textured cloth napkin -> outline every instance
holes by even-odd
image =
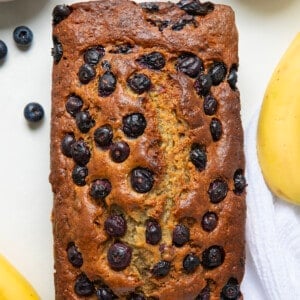
[[[268,189],[263,178],[258,161],[256,151],[256,136],[258,117],[259,112],[257,112],[247,127],[245,139],[245,149],[247,165],[246,171],[246,175],[248,183],[247,194],[247,208],[246,237],[247,245],[256,272],[267,299],[263,300],[300,300],[300,207],[283,201],[275,197]]]

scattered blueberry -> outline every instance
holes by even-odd
[[[240,288],[238,282],[235,278],[230,278],[227,283],[223,288],[221,294],[225,299],[223,300],[237,300],[240,295]]]
[[[79,79],[81,83],[86,84],[90,82],[96,75],[96,71],[95,71],[94,67],[88,64],[83,64],[80,68],[78,74]]]
[[[87,133],[95,124],[95,122],[90,115],[88,111],[81,111],[77,113],[75,119],[76,117],[76,124],[79,130],[83,133]]]
[[[123,118],[123,128],[122,128],[125,135],[131,138],[136,138],[144,133],[145,127],[146,129],[147,123],[145,117],[140,113],[132,113],[134,114],[127,115],[124,117]]]
[[[61,43],[56,36],[53,36],[53,47],[51,51],[51,55],[53,56],[54,62],[56,65],[60,61],[63,55],[63,47]]]
[[[83,106],[83,102],[81,98],[81,97],[78,96],[74,94],[72,94],[68,97],[65,107],[66,105],[66,110],[71,116],[75,117],[77,113],[81,110]]]
[[[207,95],[204,99],[203,106],[204,112],[205,114],[210,116],[215,114],[217,110],[218,104],[218,103],[214,97],[210,95]]]
[[[24,116],[27,121],[32,122],[37,122],[42,120],[44,116],[44,110],[42,106],[38,103],[32,102],[26,105],[24,109]]]
[[[158,4],[157,4],[153,2],[145,2],[140,4],[142,8],[143,9],[149,12],[157,12],[159,11],[159,7]]]
[[[106,198],[110,193],[112,188],[110,181],[106,179],[96,179],[92,184],[90,190],[90,195],[96,200],[102,200]]]
[[[190,159],[197,169],[200,171],[204,170],[206,166],[207,160],[206,150],[205,147],[198,144],[193,144],[190,151]]]
[[[224,180],[220,179],[217,179],[210,183],[210,184],[208,192],[210,199],[211,202],[214,203],[218,203],[223,200],[226,196],[228,191],[228,186],[226,182]]]
[[[59,23],[63,20],[67,18],[71,13],[72,12],[72,8],[70,6],[64,5],[56,5],[53,10],[52,14],[53,18],[53,25],[57,25]]]
[[[162,278],[166,276],[167,276],[170,271],[171,267],[171,263],[167,261],[163,260],[161,261],[160,261],[156,264],[154,266],[152,270],[151,271],[154,277],[158,278]]]
[[[8,50],[6,45],[1,39],[0,41],[0,60],[6,57]]]
[[[127,54],[132,52],[132,50],[133,46],[131,44],[127,43],[125,44],[116,45],[113,49],[112,48],[109,52],[111,53],[118,54]]]
[[[94,133],[94,140],[98,147],[107,147],[111,145],[113,137],[113,130],[111,126],[112,125],[106,124],[96,129]]]
[[[128,300],[146,300],[146,298],[141,294],[132,293],[125,299]]]
[[[198,256],[192,253],[186,256],[183,261],[183,267],[185,271],[185,272],[189,273],[193,273],[197,268],[200,264],[200,260]]]
[[[191,15],[199,15],[203,16],[214,10],[214,4],[210,2],[204,2],[202,3],[198,0],[182,0],[177,3],[178,7],[183,10],[187,13]]]
[[[116,237],[120,237],[124,236],[127,228],[127,224],[126,221],[123,216],[119,215],[111,215],[111,216],[107,218],[104,224],[105,231],[106,231],[109,236]]]
[[[173,230],[172,237],[172,241],[175,246],[180,247],[187,243],[189,241],[190,237],[190,232],[189,228],[182,224],[177,224]]]
[[[214,268],[219,266],[224,262],[225,254],[224,250],[222,247],[214,245],[204,250],[202,254],[202,264],[204,267],[209,269]]]
[[[33,34],[31,30],[26,26],[20,26],[16,27],[13,33],[13,38],[17,45],[22,46],[29,46],[32,42],[33,38]]]
[[[198,95],[202,96],[206,96],[209,92],[212,85],[212,80],[210,76],[211,75],[201,73],[195,81],[194,83],[194,87]]]
[[[148,219],[146,222],[146,232],[145,230],[146,241],[148,244],[155,245],[159,243],[162,237],[162,232],[161,227],[157,221],[153,219]]]
[[[149,90],[151,86],[151,82],[148,76],[144,74],[140,73],[135,73],[127,79],[127,83],[128,85],[135,93],[140,94]]]
[[[82,273],[81,274],[77,276],[75,283],[74,289],[75,293],[79,296],[90,296],[94,294],[95,289],[93,284],[86,275],[87,274]]]
[[[226,65],[222,62],[214,62],[210,69],[208,73],[210,74],[212,81],[213,85],[218,85],[225,79],[227,71],[227,69]]]
[[[82,166],[76,165],[73,170],[72,173],[72,179],[75,184],[79,186],[84,186],[86,183],[85,178],[87,177],[88,173],[88,168],[84,166]]]
[[[106,97],[110,95],[114,92],[116,88],[117,80],[115,76],[112,72],[108,71],[107,71],[99,78],[99,82],[98,91],[100,96],[102,97]]]
[[[181,19],[177,22],[172,25],[171,29],[175,31],[179,31],[183,29],[187,24],[195,22],[196,21],[192,18],[190,19]]]
[[[68,157],[72,157],[71,151],[71,147],[75,142],[76,141],[74,135],[75,134],[67,133],[64,137],[61,142],[61,150],[64,155]]]
[[[243,171],[242,169],[237,169],[234,174],[234,192],[235,194],[239,194],[243,193],[244,190],[247,185],[246,180],[244,176]]]
[[[105,49],[101,46],[97,46],[92,48],[87,49],[85,53],[84,54],[84,59],[85,63],[89,64],[90,65],[97,65],[100,60],[104,55],[105,53]]]
[[[195,55],[191,53],[183,53],[178,59],[176,67],[177,67],[177,70],[184,73],[190,77],[194,78],[198,76],[201,71],[203,71],[203,63],[201,59]]]
[[[143,55],[139,58],[137,60],[140,64],[150,69],[158,70],[162,69],[165,65],[165,59],[163,55],[159,52],[151,52],[151,53]]]
[[[138,168],[133,169],[131,173],[130,179],[131,181],[131,185],[136,192],[141,193],[145,193],[149,192],[152,188],[154,183],[153,172],[146,168],[136,167]]]
[[[230,86],[232,90],[236,90],[236,86],[238,79],[237,71],[237,67],[235,66],[233,66],[230,70],[227,80],[227,81]]]
[[[119,141],[112,144],[112,145],[110,148],[110,156],[113,161],[117,163],[120,163],[126,160],[128,157],[130,153],[130,149],[128,144],[127,143],[123,141]]]
[[[83,262],[82,254],[79,251],[75,244],[72,242],[71,244],[70,242],[67,248],[67,256],[69,261],[74,267],[79,268],[82,266]]]
[[[219,119],[215,118],[214,117],[211,121],[210,126],[210,130],[213,141],[219,141],[222,135],[222,124]]]
[[[125,269],[130,263],[131,262],[132,250],[129,246],[123,243],[117,242],[109,247],[107,256],[108,262],[110,266],[113,270],[118,271]]]
[[[73,159],[78,165],[83,166],[84,166],[89,162],[91,154],[90,156],[90,153],[89,148],[85,142],[81,139],[80,139],[71,145],[71,154]]]
[[[111,300],[118,299],[118,297],[113,293],[111,289],[105,286],[104,286],[96,289],[96,295],[98,300]]]
[[[203,216],[201,222],[202,227],[205,231],[210,232],[214,230],[216,228],[218,220],[218,216],[213,212],[206,212]]]
[[[207,286],[202,289],[200,293],[196,298],[195,300],[208,300],[212,299],[210,297],[210,288],[208,284]]]

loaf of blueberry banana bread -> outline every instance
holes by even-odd
[[[234,21],[234,13],[230,7],[196,0],[182,0],[178,3],[158,2],[138,4],[127,0],[102,0],[55,7],[53,13],[53,74],[51,140],[51,169],[50,180],[54,194],[53,220],[56,299],[149,299],[172,300],[242,299],[240,285],[244,271],[245,255],[244,250],[245,190],[243,142],[239,94],[236,86],[238,63],[238,36]]]

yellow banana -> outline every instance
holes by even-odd
[[[0,300],[15,300],[19,299],[26,300],[36,300],[40,299],[39,297],[33,288],[29,283],[0,253]]]
[[[279,197],[290,202],[300,205],[300,33],[298,33],[279,63],[273,74],[266,90],[261,109],[259,118],[257,140],[257,149],[259,162],[266,182],[273,193]]]

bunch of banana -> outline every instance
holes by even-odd
[[[264,178],[271,191],[280,198],[296,204],[300,204],[300,32],[293,41],[280,61],[271,78],[265,94],[261,109],[258,126],[257,145],[258,157]]]
[[[3,300],[36,300],[40,299],[39,297],[33,288],[19,272],[0,254],[0,299]]]

